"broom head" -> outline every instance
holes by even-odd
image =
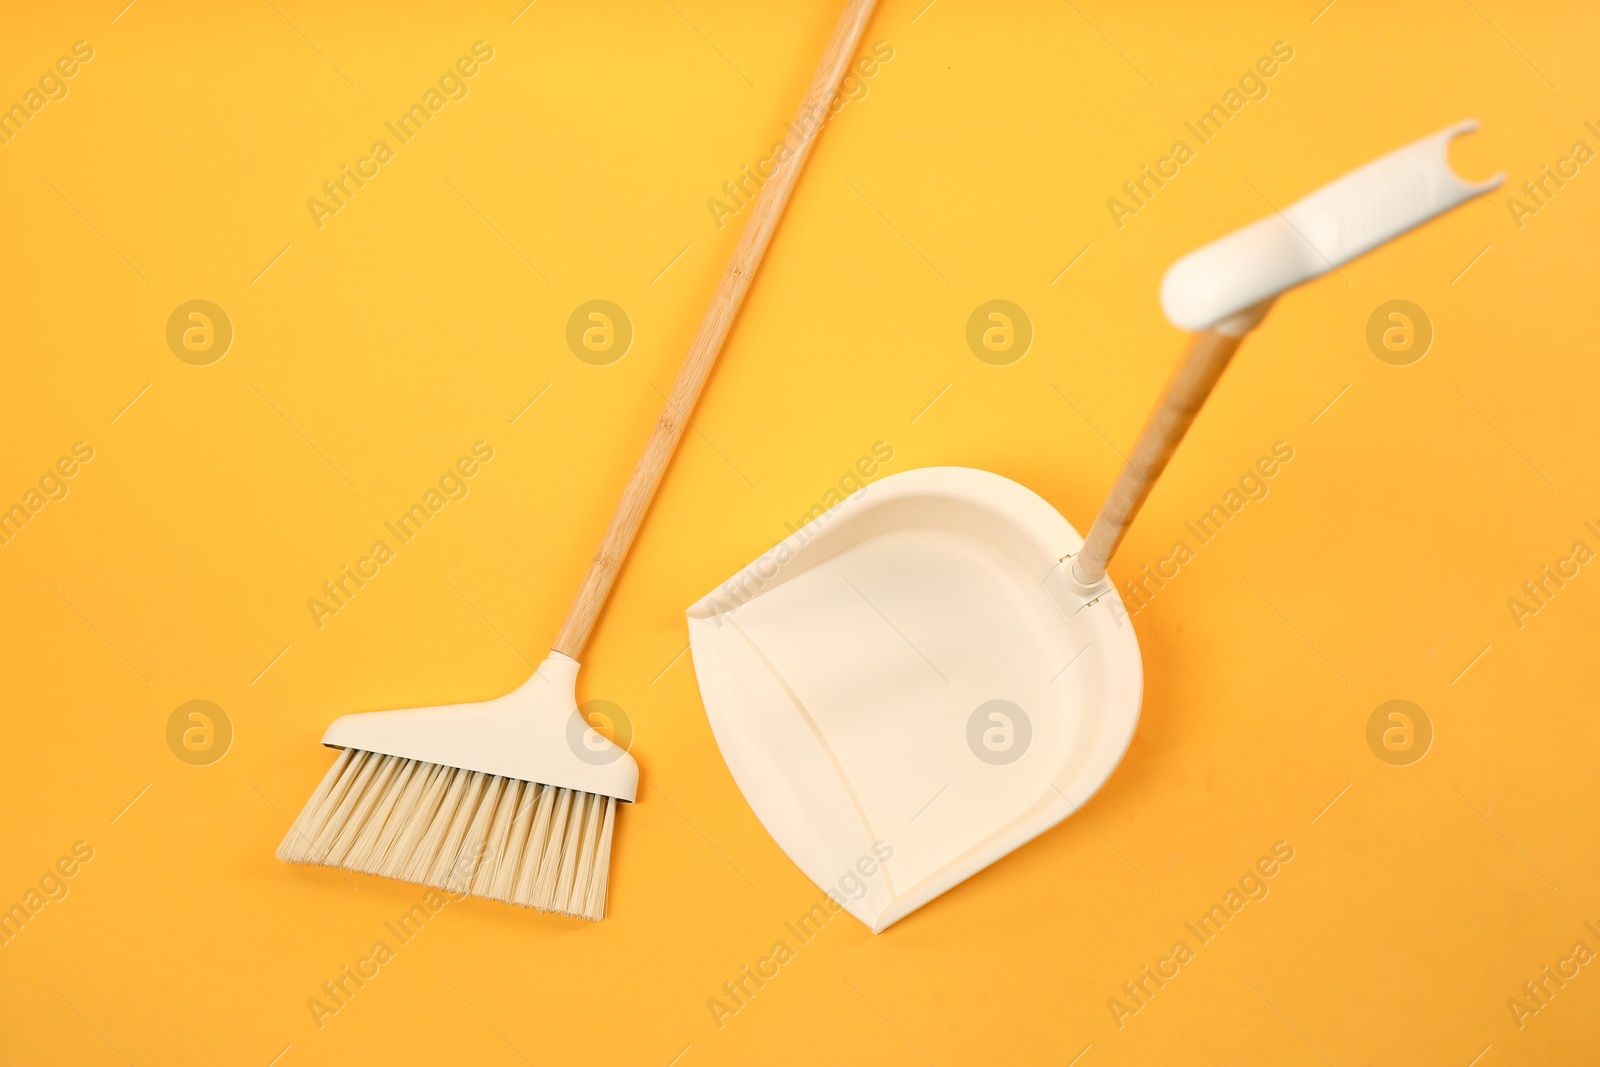
[[[322,741],[340,753],[276,852],[283,861],[342,868],[593,920],[603,919],[617,803],[633,801],[639,772],[630,754],[590,729],[575,705],[576,660],[553,651],[525,684],[506,696],[483,703],[348,715],[331,724]]]

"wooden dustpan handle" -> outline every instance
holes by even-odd
[[[1094,586],[1105,576],[1107,565],[1197,414],[1243,340],[1244,332],[1236,336],[1213,329],[1193,334],[1186,351],[1123,466],[1112,489],[1090,529],[1083,546],[1073,562],[1073,578],[1086,587]]]
[[[816,139],[829,115],[831,99],[847,70],[875,5],[875,0],[850,0],[839,20],[784,143],[789,153],[759,190],[752,212],[660,416],[555,642],[553,649],[575,659],[580,656],[686,425]]]

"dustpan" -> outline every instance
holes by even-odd
[[[1240,343],[1282,292],[1326,272],[1499,184],[1463,182],[1445,159],[1449,140],[1476,125],[1464,122],[1375,161],[1263,220],[1184,257],[1168,272],[1161,295],[1169,319],[1196,333],[1086,539],[1047,501],[1001,475],[956,466],[913,470],[876,481],[798,531],[708,594],[687,613],[694,664],[710,726],[735,782],[770,835],[812,881],[876,933],[1071,815],[1107,781],[1131,743],[1139,713],[1144,678],[1137,639],[1105,566],[1187,428]]]
[[[1063,558],[1077,552],[1083,540],[1050,504],[1018,483],[982,470],[948,467],[916,470],[884,478],[800,530],[691,609],[689,623],[696,672],[718,746],[758,818],[804,873],[877,931],[1054,825],[1093,795],[1121,759],[1137,723],[1143,681],[1137,641],[1115,594],[1079,611]]]

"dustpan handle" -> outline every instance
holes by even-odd
[[[1435,217],[1498,187],[1504,174],[1476,184],[1459,178],[1448,164],[1448,146],[1455,137],[1478,127],[1471,119],[1410,144],[1342,176],[1282,210],[1183,257],[1168,270],[1162,282],[1161,301],[1169,320],[1184,328],[1199,328],[1136,444],[1072,565],[1071,573],[1084,595],[1099,593],[1107,565],[1185,433],[1243,339],[1278,296],[1396,238]]]
[[[849,0],[835,27],[794,122],[790,124],[783,143],[789,154],[760,188],[750,216],[665,405],[552,648],[575,659],[580,656],[677,445],[818,134],[830,116],[832,99],[848,68],[875,5],[875,0]]]
[[[1095,587],[1105,576],[1107,565],[1193,421],[1249,330],[1266,310],[1262,308],[1242,330],[1212,329],[1194,333],[1184,354],[1128,457],[1073,563],[1072,577],[1084,587]]]

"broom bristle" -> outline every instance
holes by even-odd
[[[616,804],[615,798],[360,750],[343,749],[276,852],[282,861],[344,868],[596,921],[604,917]]]

